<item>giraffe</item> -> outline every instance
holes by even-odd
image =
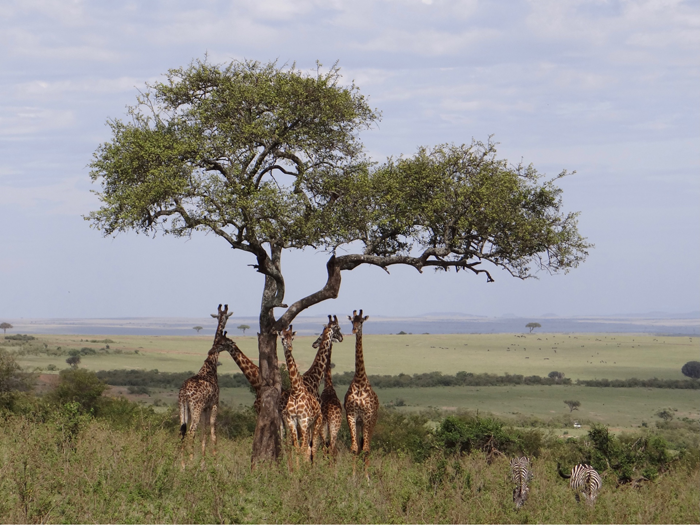
[[[306,387],[317,399],[320,404],[321,400],[318,392],[321,380],[325,374],[326,363],[330,362],[330,354],[333,342],[342,342],[343,338],[337,316],[328,315],[329,323],[325,325],[321,334],[311,346],[318,349],[317,353],[311,366],[303,375],[302,378]],[[283,411],[289,396],[289,390],[283,390],[281,394],[281,406]]]
[[[361,437],[362,441],[361,445],[365,463],[365,475],[369,483],[369,458],[371,438],[378,418],[379,402],[378,397],[372,389],[365,370],[362,341],[362,325],[370,316],[363,317],[363,310],[360,310],[359,315],[355,309],[352,316],[348,317],[352,324],[352,331],[356,338],[356,355],[355,374],[346,394],[344,402],[346,417],[350,431],[352,444],[351,449],[354,455],[353,462],[353,477],[355,473],[356,458],[360,453],[360,445],[358,441],[358,432],[362,432]]]
[[[185,466],[184,449],[190,448],[190,444],[185,442],[186,438],[193,443],[196,430],[201,419],[203,419],[202,457],[204,457],[206,446],[206,425],[210,425],[211,440],[213,448],[213,455],[216,455],[216,442],[215,425],[218,409],[219,393],[217,369],[219,353],[223,351],[232,352],[236,344],[226,336],[226,331],[217,331],[217,335],[204,363],[197,374],[185,380],[178,394],[178,403],[181,423],[180,432],[183,445],[183,451],[181,460],[183,470]],[[194,451],[190,450],[190,461],[193,461]]]
[[[312,344],[313,348],[318,348],[315,358],[310,368],[303,375],[303,380],[308,390],[320,400],[318,392],[321,380],[323,379],[331,356],[332,344],[336,342],[342,342],[343,338],[337,316],[328,315],[329,322],[324,328],[318,339]]]
[[[307,389],[299,372],[292,354],[292,342],[295,334],[291,325],[287,330],[279,332],[284,350],[285,358],[290,375],[291,387],[287,403],[283,411],[283,417],[286,423],[293,445],[297,452],[297,465],[299,456],[303,453],[306,460],[310,462],[315,453],[320,439],[321,427],[320,423],[321,415],[320,404],[316,397]],[[313,449],[309,444],[313,443]]]
[[[257,414],[260,410],[260,403],[259,396],[262,383],[259,371],[259,367],[255,364],[246,356],[242,352],[237,345],[233,342],[233,350],[229,352],[232,357],[241,370],[255,392],[256,396],[254,403],[254,408]],[[223,330],[228,319],[234,312],[228,313],[228,305],[225,305],[223,312],[219,304],[217,314],[210,314],[213,318],[218,319],[217,335]]]
[[[321,410],[322,416],[321,425],[324,443],[327,443],[328,451],[332,459],[337,455],[336,439],[342,423],[342,406],[332,384],[330,351],[324,378],[324,388],[321,397]]]

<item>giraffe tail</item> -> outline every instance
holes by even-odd
[[[189,408],[187,403],[180,404],[180,419],[181,423],[180,430],[181,439],[185,438],[187,430],[187,425],[189,418]]]

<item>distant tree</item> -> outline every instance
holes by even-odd
[[[530,333],[532,333],[535,328],[541,328],[541,324],[535,322],[531,322],[531,323],[526,324],[526,328],[528,328],[530,329]]]
[[[203,328],[202,326],[201,326],[197,326],[193,327],[194,331],[195,329],[198,334]]]
[[[77,368],[81,361],[81,357],[78,355],[73,355],[66,359],[66,363],[70,365],[73,369]]]
[[[564,402],[569,408],[571,413],[575,410],[578,410],[578,407],[581,406],[581,402],[577,400],[565,400]]]
[[[243,331],[243,334],[245,334],[245,330],[250,329],[250,326],[245,324],[241,324],[236,328]]]
[[[5,350],[0,348],[0,395],[10,392],[17,391],[27,391],[33,389],[35,376],[33,374],[25,372],[20,365],[17,364],[13,354]]]
[[[558,383],[562,382],[561,381],[565,376],[565,374],[561,372],[555,371],[553,371],[548,374],[548,377],[554,379]]]
[[[6,335],[6,330],[8,329],[12,329],[13,327],[12,325],[6,322],[2,322],[4,323],[0,323],[0,329],[4,329],[3,330]]]
[[[108,386],[98,378],[94,372],[83,369],[70,369],[61,371],[59,375],[59,383],[55,390],[48,395],[49,399],[62,405],[71,402],[78,402],[84,410],[88,411],[96,407],[98,400]]]
[[[672,411],[668,410],[669,409],[664,409],[664,410],[657,412],[655,415],[660,418],[667,422],[671,421],[674,417]]]
[[[683,366],[681,370],[684,375],[691,378],[696,379],[700,379],[700,362],[696,361],[689,361]]]

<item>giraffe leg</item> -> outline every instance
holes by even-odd
[[[216,445],[217,443],[215,430],[215,426],[218,410],[218,406],[214,405],[211,410],[210,419],[210,427],[212,447],[212,454],[215,458],[217,454]]]
[[[320,447],[321,442],[323,438],[322,437],[323,429],[320,415],[315,422],[313,427],[312,448],[311,452],[312,456],[312,461],[315,461],[317,456],[317,452]]]
[[[351,437],[351,451],[353,455],[353,479],[356,474],[356,461],[358,450],[356,419],[354,412],[349,412],[346,406],[346,417]]]
[[[199,424],[202,410],[201,407],[194,406],[196,407],[191,407],[191,425],[189,429],[187,438],[188,442],[188,447],[190,450],[190,462],[192,462],[194,458],[194,440],[197,428]]]
[[[204,409],[202,415],[202,448],[201,452],[202,462],[206,453],[206,448],[207,432],[210,421],[211,409]]]
[[[370,453],[371,439],[376,421],[376,417],[371,417],[367,423],[363,425],[363,441],[362,452],[364,457],[365,467],[365,472],[368,483],[370,481],[369,474],[369,457]]]

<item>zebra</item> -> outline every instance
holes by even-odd
[[[585,464],[579,464],[573,467],[570,475],[563,474],[561,466],[558,462],[557,466],[559,475],[565,479],[570,479],[570,487],[575,492],[576,500],[580,502],[580,495],[583,495],[584,501],[590,505],[594,504],[599,491],[602,486],[602,479],[598,472],[592,466]]]
[[[527,499],[529,492],[528,482],[532,479],[533,475],[530,469],[530,461],[528,457],[525,456],[517,458],[512,458],[510,462],[512,481],[516,485],[513,491],[513,500],[516,506],[516,509],[520,509]]]

